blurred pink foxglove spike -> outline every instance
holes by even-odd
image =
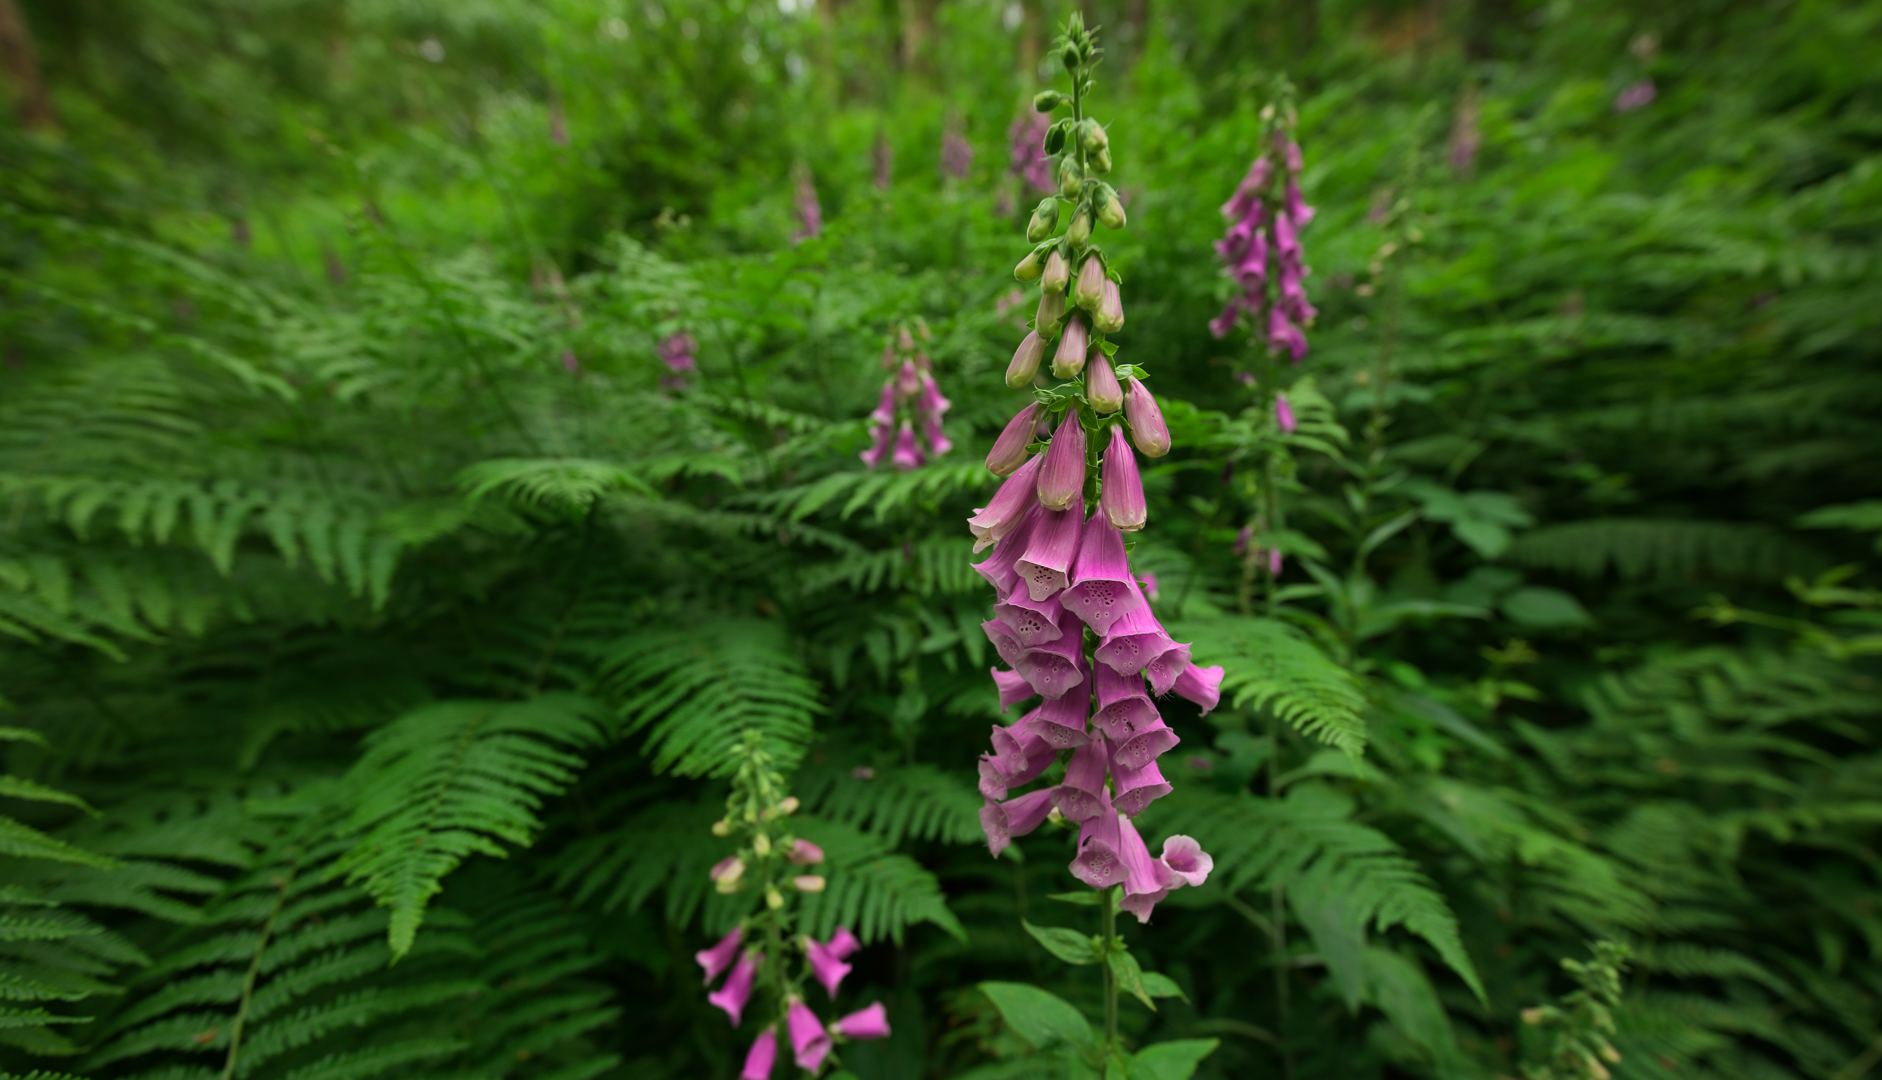
[[[1041,406],[1036,402],[1027,405],[1014,416],[1005,427],[987,456],[986,467],[997,476],[1007,476],[1028,460],[1028,448],[1033,438],[1033,428]]]
[[[901,400],[911,400],[917,397],[922,389],[922,374],[912,360],[905,360],[898,370],[894,379],[896,395]]]
[[[1268,333],[1268,346],[1273,352],[1287,351],[1295,362],[1302,360],[1308,351],[1308,344],[1304,335],[1287,317],[1278,307],[1270,310]]]
[[[1292,434],[1297,430],[1297,422],[1287,398],[1284,394],[1276,394],[1274,409],[1277,425],[1283,433]]]
[[[1657,96],[1657,88],[1652,78],[1646,78],[1630,85],[1621,91],[1614,101],[1614,111],[1621,113],[1631,112],[1651,104]]]
[[[1124,881],[1126,873],[1120,854],[1122,842],[1118,815],[1111,807],[1107,796],[1101,812],[1081,824],[1077,855],[1070,865],[1072,875],[1091,888],[1105,889]]]
[[[929,373],[923,371],[919,376],[921,385],[918,408],[927,415],[938,420],[951,409],[951,403],[940,391],[937,383]]]
[[[831,1025],[836,1034],[852,1040],[873,1040],[890,1037],[891,1031],[884,1004],[877,1002],[841,1018]]]
[[[1291,266],[1284,266],[1279,278],[1280,292],[1279,308],[1293,321],[1304,325],[1317,315],[1317,311],[1308,300],[1304,288],[1304,278],[1301,270]]]
[[[1267,187],[1272,177],[1272,164],[1264,153],[1255,159],[1230,199],[1222,206],[1221,211],[1224,217],[1233,220],[1244,218]]]
[[[1297,228],[1305,228],[1313,219],[1317,211],[1304,203],[1297,179],[1289,178],[1286,187],[1285,204],[1286,212]]]
[[[1132,441],[1139,451],[1151,458],[1162,457],[1170,451],[1171,442],[1168,428],[1154,397],[1133,375],[1125,380],[1124,412],[1131,431]]]
[[[1232,546],[1232,553],[1238,557],[1246,556],[1253,536],[1253,525],[1244,524],[1238,531]]]
[[[1265,232],[1257,232],[1242,257],[1232,266],[1231,275],[1247,292],[1249,302],[1259,303],[1260,291],[1267,280],[1268,268],[1268,244]]]
[[[980,820],[992,855],[998,857],[1009,844],[1011,838],[1028,834],[1036,829],[1047,817],[1053,808],[1053,789],[1045,788],[1001,802],[988,802],[980,812]]]
[[[1045,461],[1041,454],[1026,462],[1005,481],[989,503],[968,520],[968,526],[976,539],[975,552],[980,551],[1008,534],[1036,504],[1037,479]]]
[[[1111,755],[1110,768],[1114,789],[1112,804],[1119,811],[1131,817],[1141,813],[1150,803],[1172,791],[1171,786],[1163,777],[1154,758],[1140,767],[1129,767],[1117,759],[1115,748],[1106,743]]]
[[[965,180],[970,173],[974,152],[972,145],[962,134],[955,130],[949,130],[944,134],[941,155],[941,169],[945,176],[957,180]]]
[[[1160,861],[1186,886],[1200,886],[1205,883],[1213,869],[1213,858],[1203,851],[1199,843],[1191,837],[1179,834],[1170,836],[1165,840]]]
[[[1226,265],[1233,266],[1241,262],[1248,252],[1254,238],[1258,233],[1263,220],[1261,211],[1257,208],[1235,222],[1219,241],[1213,244]]]
[[[658,353],[665,366],[675,373],[684,373],[696,370],[696,361],[694,355],[696,348],[696,342],[690,334],[685,332],[677,332],[663,339],[658,347]]]
[[[1096,255],[1090,255],[1082,263],[1073,289],[1072,300],[1079,307],[1089,311],[1096,309],[1103,297],[1103,285],[1107,279],[1102,258]]]
[[[877,407],[868,416],[879,425],[892,425],[894,421],[896,401],[895,392],[895,382],[892,378],[884,383]]]
[[[1082,512],[1082,497],[1086,475],[1086,436],[1076,410],[1069,410],[1057,428],[1045,453],[1037,482],[1037,499],[1047,511],[1063,511],[1078,501]]]
[[[828,945],[830,953],[840,959],[846,959],[861,948],[861,944],[847,926],[838,926],[835,931]]]
[[[1036,694],[1023,677],[1014,672],[991,667],[990,672],[995,682],[1003,713],[1009,706],[1023,702]]]
[[[1082,317],[1073,314],[1067,319],[1055,353],[1051,370],[1054,378],[1069,379],[1076,377],[1083,369],[1090,343],[1089,331]]]
[[[798,218],[798,227],[791,237],[793,243],[821,236],[822,220],[820,203],[814,183],[806,171],[799,178],[795,192],[794,200]]]
[[[888,455],[892,442],[893,425],[888,424],[879,424],[874,426],[873,435],[874,441],[870,447],[858,455],[869,470],[873,471],[879,466],[884,457]]]
[[[1154,695],[1161,696],[1170,692],[1183,672],[1191,663],[1191,645],[1187,643],[1172,643],[1171,647],[1156,657],[1145,668],[1144,673]]]
[[[797,838],[794,843],[788,855],[789,861],[796,865],[814,865],[822,863],[825,859],[825,854],[820,846],[808,840]]]
[[[1043,601],[1036,601],[1031,598],[1023,577],[994,607],[995,614],[1008,628],[1010,632],[1024,648],[1037,648],[1059,639],[1062,633],[1059,624],[1063,608],[1056,594]],[[1031,576],[1029,568],[1024,574]]]
[[[1224,670],[1222,666],[1198,667],[1193,662],[1186,666],[1173,685],[1174,693],[1200,706],[1202,715],[1206,715],[1219,704],[1221,684],[1224,676]]]
[[[1009,388],[1018,389],[1032,382],[1044,357],[1045,342],[1038,331],[1029,331],[1016,350],[1005,376],[1005,381]]]
[[[1061,510],[1045,510],[1033,529],[1024,553],[1013,567],[1032,600],[1042,602],[1055,596],[1069,583],[1069,573],[1079,548],[1084,514],[1083,496],[1075,496],[1070,505]],[[1064,438],[1063,429],[1058,438]],[[1048,461],[1047,472],[1052,464]]]
[[[1131,821],[1126,819],[1120,822],[1121,859],[1125,868],[1124,897],[1120,906],[1137,917],[1141,925],[1148,922],[1154,906],[1166,897],[1173,887],[1180,887],[1181,881],[1170,869],[1151,857],[1147,846]]]
[[[1290,139],[1286,142],[1284,153],[1286,167],[1289,174],[1297,174],[1303,170],[1303,156],[1298,143]]]
[[[1099,664],[1095,668],[1098,709],[1092,718],[1092,724],[1108,737],[1119,743],[1126,742],[1140,732],[1151,730],[1163,722],[1147,693],[1141,676],[1119,674],[1107,665]]]
[[[923,465],[924,456],[916,441],[912,428],[908,422],[904,421],[897,436],[891,461],[894,468],[901,471],[910,471]]]
[[[1269,571],[1271,576],[1279,577],[1282,572],[1283,564],[1283,554],[1277,549],[1270,549],[1269,554]]]
[[[1095,412],[1101,415],[1110,415],[1121,409],[1123,401],[1121,385],[1118,381],[1112,361],[1098,349],[1093,349],[1085,373],[1086,395]]]
[[[1057,190],[1050,159],[1045,155],[1042,144],[1045,134],[1051,126],[1050,119],[1029,109],[1011,123],[1008,131],[1010,154],[1009,172],[1041,194]]]
[[[775,1029],[767,1028],[759,1034],[749,1051],[740,1074],[740,1080],[770,1080],[775,1064],[777,1050]]]
[[[805,955],[815,978],[826,990],[828,996],[833,1000],[843,978],[852,970],[852,966],[833,953],[828,945],[820,943],[806,937],[804,941]]]
[[[1117,619],[1145,603],[1143,595],[1131,589],[1132,578],[1121,532],[1100,514],[1093,514],[1085,525],[1070,584],[1061,599],[1064,606],[1100,635],[1106,635]]]
[[[1121,293],[1117,282],[1107,278],[1102,285],[1101,297],[1098,306],[1093,313],[1093,324],[1096,329],[1108,334],[1116,333],[1122,330],[1125,324],[1125,318],[1121,300]]]
[[[1113,425],[1102,465],[1102,488],[1100,505],[1107,521],[1122,532],[1133,532],[1143,529],[1147,519],[1147,509],[1140,476],[1135,457],[1122,427]]]
[[[1242,311],[1249,309],[1248,301],[1242,296],[1231,297],[1221,313],[1207,324],[1212,336],[1219,339],[1224,337],[1233,330],[1237,319]]]
[[[931,454],[936,457],[945,456],[952,448],[952,444],[943,431],[939,417],[932,413],[923,418],[924,429],[923,434]]]
[[[1075,751],[1067,766],[1063,782],[1055,788],[1055,802],[1060,812],[1067,820],[1081,822],[1098,815],[1103,810],[1107,755],[1105,746],[1099,741],[1085,744]]]
[[[709,985],[725,970],[732,964],[736,956],[743,937],[743,927],[736,927],[711,948],[697,952],[694,957],[704,970],[704,984]]]
[[[764,960],[763,954],[754,949],[742,954],[721,988],[708,996],[709,1003],[726,1011],[734,1028],[740,1023],[742,1013],[751,993],[755,973]]]
[[[1276,261],[1283,265],[1290,263],[1298,267],[1302,261],[1302,250],[1299,243],[1297,230],[1292,218],[1286,214],[1280,214],[1275,217],[1273,224]]]
[[[796,1063],[801,1068],[814,1073],[819,1070],[824,1058],[831,1050],[833,1041],[822,1023],[802,1000],[793,1000],[787,1013],[786,1024],[793,1048]]]

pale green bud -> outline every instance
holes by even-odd
[[[1040,277],[1043,269],[1043,253],[1037,249],[1028,253],[1015,267],[1014,276],[1018,281],[1025,282],[1036,280]]]
[[[1108,137],[1103,127],[1094,120],[1088,119],[1081,124],[1081,136],[1084,147],[1088,153],[1097,153],[1108,148]]]
[[[1070,264],[1059,249],[1054,248],[1048,257],[1040,281],[1041,288],[1049,292],[1061,293],[1065,291],[1070,279]]]
[[[1079,193],[1083,179],[1083,172],[1076,158],[1068,154],[1061,160],[1058,177],[1060,186],[1060,194],[1066,198],[1075,198]]]
[[[1124,207],[1116,192],[1107,187],[1098,205],[1098,221],[1110,230],[1121,230],[1127,225],[1127,219]]]
[[[1046,90],[1037,94],[1033,100],[1033,105],[1036,111],[1042,113],[1049,113],[1064,104],[1067,99],[1060,93],[1053,90]]]
[[[1074,215],[1065,235],[1066,240],[1076,249],[1081,249],[1087,245],[1091,237],[1092,227],[1091,215],[1087,209],[1081,207]]]
[[[1043,292],[1035,317],[1035,329],[1037,334],[1043,338],[1049,337],[1056,333],[1066,311],[1066,300],[1063,292]]]
[[[1030,218],[1027,229],[1027,238],[1029,242],[1037,243],[1044,240],[1051,235],[1057,226],[1060,207],[1057,197],[1047,197],[1040,202]]]

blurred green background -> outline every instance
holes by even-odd
[[[1020,401],[999,379],[1027,312],[1010,274],[1035,195],[1016,170],[1013,129],[1060,72],[1041,55],[1070,6],[1037,0],[0,0],[0,736],[8,749],[0,843],[0,1074],[105,1077],[732,1077],[746,1044],[704,1000],[690,955],[740,913],[704,889],[730,742],[755,726],[789,767],[832,873],[813,925],[855,924],[867,944],[845,996],[887,1002],[896,1035],[843,1054],[858,1078],[1055,1076],[973,987],[982,978],[1032,980],[1091,1010],[1096,977],[1055,967],[1017,920],[1073,924],[1063,832],[1047,828],[989,860],[975,819],[974,760],[997,713],[964,519],[993,488],[978,460]],[[1146,471],[1151,524],[1133,558],[1159,575],[1158,613],[1230,677],[1226,707],[1204,719],[1174,703],[1176,791],[1145,822],[1198,836],[1219,860],[1210,886],[1176,894],[1132,945],[1188,995],[1125,1017],[1132,1038],[1220,1037],[1198,1077],[1860,1078],[1882,1059],[1877,659],[1882,653],[1882,4],[1809,0],[1121,1],[1080,7],[1108,43],[1093,110],[1108,126],[1131,227],[1106,243],[1129,298],[1120,356],[1151,370],[1178,448]],[[1210,247],[1278,76],[1297,86],[1316,325],[1298,369],[1206,328],[1232,289]],[[866,474],[858,462],[891,328],[921,317],[957,450],[918,471]],[[1612,1063],[1565,1057],[1521,1013],[1575,987],[1559,965],[1605,939],[1631,948]],[[657,346],[681,330],[697,339],[697,370],[675,383]],[[1285,438],[1268,417],[1277,377],[1304,422]],[[820,204],[821,235],[796,240],[803,184]],[[1287,558],[1279,591],[1256,587],[1266,548]],[[1359,760],[1325,745],[1328,730],[1367,741]],[[965,169],[943,168],[949,136],[973,149]]]

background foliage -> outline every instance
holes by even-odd
[[[995,378],[1017,334],[1003,300],[1026,194],[1007,173],[1006,129],[1036,85],[1048,5],[940,2],[0,0],[13,22],[0,166],[0,789],[0,1069],[93,1077],[731,1076],[737,1065],[689,955],[740,913],[705,888],[728,746],[754,726],[788,766],[832,873],[810,923],[862,936],[857,982],[888,1003],[896,1036],[847,1055],[858,1077],[1033,1076],[1044,1067],[974,984],[1016,978],[1090,1007],[1097,980],[1064,977],[1018,920],[1067,924],[1064,832],[1046,828],[992,861],[980,843],[972,760],[996,711],[963,519],[992,485],[978,461],[1012,403]],[[1198,836],[1219,860],[1209,886],[1177,893],[1133,946],[1187,995],[1126,1016],[1139,1039],[1222,1038],[1197,1075],[1490,1077],[1543,1066],[1553,1046],[1519,1014],[1576,987],[1558,964],[1609,938],[1633,951],[1614,1014],[1620,1077],[1858,1078],[1882,1057],[1876,557],[1882,549],[1882,333],[1873,299],[1882,206],[1882,7],[1870,2],[1248,3],[1092,3],[1112,45],[1097,106],[1121,148],[1133,227],[1106,251],[1132,284],[1125,348],[1152,358],[1179,449],[1147,472],[1159,610],[1228,672],[1227,706],[1204,721],[1175,704],[1177,789],[1145,821]],[[1283,438],[1237,373],[1269,370],[1247,347],[1205,332],[1225,290],[1210,249],[1274,73],[1300,84],[1318,326],[1289,391],[1303,426]],[[959,451],[915,473],[866,475],[857,463],[887,328],[922,315]],[[1286,509],[1254,538],[1288,556],[1277,590],[1233,546],[1274,491]],[[683,390],[661,389],[657,341],[681,328],[698,338],[700,372]],[[793,167],[815,179],[825,235],[791,245]],[[938,171],[945,129],[976,149],[965,179]],[[1651,78],[1653,101],[1618,112],[1616,95]],[[893,151],[893,183],[874,185],[877,140]]]

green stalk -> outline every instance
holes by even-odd
[[[1112,888],[1103,890],[1101,903],[1103,944],[1106,961],[1103,965],[1105,1016],[1105,1046],[1107,1054],[1119,1048],[1118,1013],[1118,987],[1115,973],[1109,962],[1109,958],[1116,948],[1118,938],[1116,926],[1116,890]]]

